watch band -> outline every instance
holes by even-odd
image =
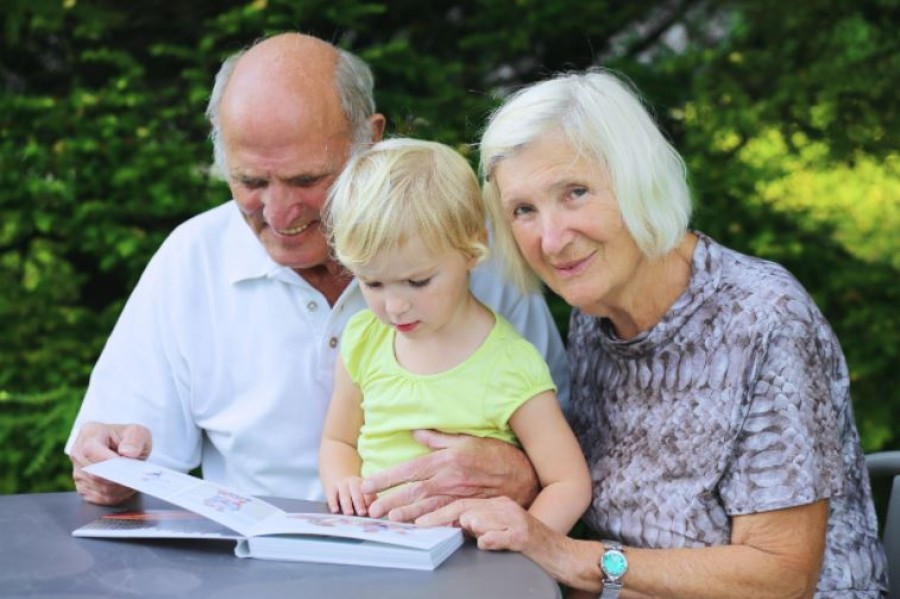
[[[627,559],[622,551],[622,546],[618,542],[607,540],[602,541],[604,548],[603,553],[598,561],[598,565],[601,571],[603,583],[603,588],[599,599],[618,599],[620,593],[623,585],[621,579],[627,571],[628,567]]]
[[[610,580],[603,580],[603,591],[600,595],[600,599],[619,599],[619,594],[622,590],[622,582],[614,582]]]
[[[622,586],[621,582],[615,583],[611,582],[604,582],[602,593],[600,594],[599,599],[618,599]]]

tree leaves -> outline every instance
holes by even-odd
[[[346,0],[197,0],[189,3],[92,1],[8,0],[0,20],[0,210],[0,317],[5,335],[0,357],[0,438],[5,448],[0,457],[0,492],[62,488],[70,469],[60,450],[92,365],[127,295],[161,240],[181,221],[228,198],[227,188],[205,176],[212,155],[203,113],[216,69],[223,57],[269,33],[296,29],[328,39],[360,53],[375,68],[378,107],[390,117],[389,133],[436,139],[456,146],[471,156],[486,115],[509,91],[557,72],[601,64],[633,79],[689,165],[697,202],[696,225],[727,245],[784,263],[809,288],[838,333],[850,363],[858,422],[867,449],[897,446],[900,427],[900,381],[898,377],[900,280],[896,237],[900,66],[900,3],[896,0],[812,0],[789,4],[774,0],[635,0],[630,2],[557,0],[497,0],[362,2]],[[567,326],[568,307],[554,299],[551,308],[562,329]]]

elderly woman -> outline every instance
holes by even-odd
[[[541,280],[573,306],[568,353],[573,376],[570,417],[593,475],[593,501],[584,518],[590,540],[575,540],[549,530],[509,499],[465,499],[418,520],[427,524],[456,521],[476,537],[481,548],[520,550],[567,586],[603,596],[688,598],[763,597],[876,598],[886,594],[886,566],[849,395],[848,370],[838,340],[804,288],[780,265],[734,252],[688,227],[691,205],[683,161],[660,132],[632,88],[607,72],[593,71],[542,81],[515,94],[492,116],[481,142],[481,163],[497,249],[517,281],[527,289]]]

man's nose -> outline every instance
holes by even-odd
[[[264,216],[267,222],[274,224],[279,224],[284,220],[289,217],[288,213],[295,202],[290,190],[288,186],[278,182],[271,182],[262,193],[263,211]]]

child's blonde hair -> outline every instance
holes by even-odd
[[[429,250],[439,255],[454,250],[480,262],[487,254],[487,226],[485,209],[481,200],[478,179],[469,163],[457,152],[444,144],[414,139],[396,138],[380,142],[352,158],[331,188],[323,213],[329,242],[338,261],[352,271],[370,262],[378,251],[396,249],[417,235]]]

